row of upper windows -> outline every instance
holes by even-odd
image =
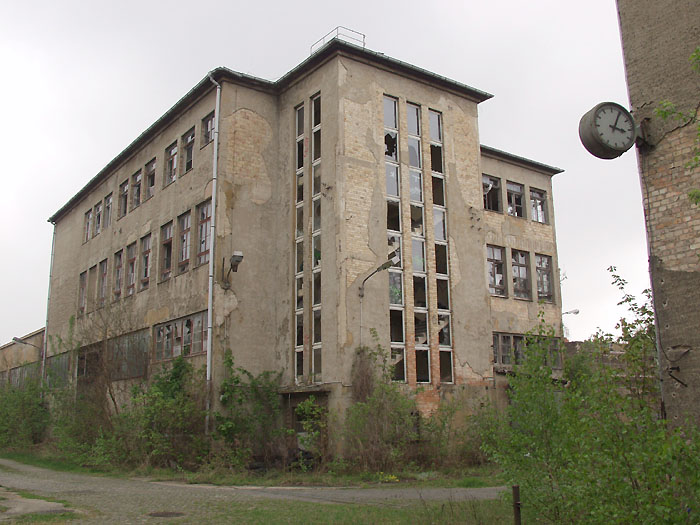
[[[488,286],[491,295],[501,297],[508,297],[511,292],[514,298],[532,300],[532,283],[530,265],[530,252],[491,245],[487,245]],[[534,253],[537,293],[537,301],[554,302],[553,287],[553,268],[551,256]],[[507,250],[510,250],[510,273],[512,277],[512,288],[510,292],[507,279],[508,269]]]
[[[493,332],[493,340],[492,344],[493,352],[493,362],[494,366],[498,366],[509,367],[514,364],[521,364],[523,357],[523,353],[526,349],[526,344],[534,344],[539,345],[544,354],[545,362],[553,368],[561,368],[561,341],[559,338],[547,336],[529,336],[522,334],[517,334]]]
[[[535,188],[529,188],[530,202],[529,212],[528,213],[525,197],[526,194],[524,185],[506,180],[506,197],[505,201],[507,205],[506,210],[509,215],[517,217],[526,218],[526,213],[532,221],[547,224],[548,220],[546,192]],[[497,212],[502,212],[504,208],[502,204],[503,200],[503,189],[500,178],[484,174],[482,175],[483,193],[483,201],[484,209]]]
[[[192,238],[191,228],[192,220],[192,209],[178,216],[176,221],[170,221],[160,227],[160,234],[157,272],[161,283],[167,280],[175,273],[183,274],[192,266],[198,266],[209,262],[211,214],[212,210],[211,200],[207,200],[195,208],[196,238]],[[150,233],[114,253],[112,269],[112,292],[114,300],[118,300],[122,295],[131,296],[136,292],[148,289],[153,268],[152,234]],[[108,296],[108,259],[104,260],[79,275],[78,316],[106,304]],[[174,252],[173,245],[174,224],[178,225]],[[193,239],[196,247],[196,253],[190,253]],[[190,264],[193,255],[194,264]]]
[[[155,195],[157,164],[156,158],[153,158],[129,178],[119,184],[117,199],[117,219],[121,218]],[[178,175],[182,176],[190,171],[194,165],[195,126],[194,126],[178,140],[172,143],[165,150],[163,178],[163,188],[176,181]],[[110,192],[106,197],[85,213],[84,219],[83,242],[88,241],[110,225],[113,213],[113,196]],[[214,112],[201,119],[201,149],[209,144],[214,138]],[[182,159],[179,158],[179,151],[182,151]]]

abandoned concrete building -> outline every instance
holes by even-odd
[[[340,410],[352,399],[351,371],[357,346],[380,344],[386,351],[392,378],[415,390],[421,410],[432,410],[442,397],[458,392],[492,398],[522,344],[522,334],[536,326],[540,310],[549,324],[561,326],[561,306],[551,178],[562,170],[479,144],[477,106],[492,95],[336,38],[273,83],[222,68],[215,69],[105,167],[49,219],[55,228],[47,325],[48,342],[43,369],[65,369],[79,379],[90,373],[92,359],[118,360],[111,380],[127,385],[150,375],[180,354],[205,371],[215,390],[222,378],[224,351],[232,351],[236,365],[257,373],[267,370],[282,371],[282,392],[291,404],[312,392]],[[123,353],[99,357],[96,344],[105,339],[122,341]],[[64,350],[72,344],[83,348],[74,364]]]

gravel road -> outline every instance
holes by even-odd
[[[220,486],[105,477],[92,475],[58,472],[26,465],[6,459],[0,459],[0,486],[10,489],[25,490],[39,496],[68,501],[78,512],[78,523],[155,523],[172,520],[178,523],[222,523],[222,512],[227,504],[249,502],[262,499],[310,502],[322,504],[364,504],[403,505],[420,501],[456,501],[496,499],[505,487],[461,489],[431,488],[376,488],[288,487]],[[161,517],[153,516],[153,513],[166,513]]]

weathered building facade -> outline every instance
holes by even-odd
[[[418,390],[418,402],[424,410],[433,410],[442,395],[465,390],[479,398],[493,394],[496,374],[510,366],[525,333],[536,325],[539,311],[551,325],[560,324],[561,310],[551,177],[562,170],[479,145],[477,105],[491,95],[410,65],[335,39],[275,83],[217,68],[111,162],[51,218],[55,233],[47,329],[49,355],[65,352],[69,342],[84,349],[76,374],[90,374],[90,351],[98,353],[100,340],[122,341],[109,357],[126,361],[112,379],[124,382],[146,376],[180,354],[208,371],[214,388],[222,380],[224,351],[231,350],[236,364],[253,372],[280,371],[287,400],[316,391],[338,409],[348,404],[352,390],[351,371],[357,346],[379,344],[386,350],[393,379]],[[231,260],[240,251],[243,261]]]
[[[690,59],[700,43],[700,3],[694,0],[671,1],[631,0],[617,0],[630,103],[635,118],[645,132],[645,144],[637,151],[645,214],[651,278],[655,307],[663,401],[670,421],[680,422],[687,417],[700,421],[700,299],[700,207],[692,203],[688,195],[691,190],[700,188],[700,165],[692,160],[698,153],[698,110],[700,106],[700,72],[692,67]],[[690,119],[663,118],[655,112],[667,100]]]

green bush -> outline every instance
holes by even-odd
[[[501,466],[510,482],[520,485],[524,516],[530,521],[553,523],[700,523],[700,435],[694,426],[670,431],[659,416],[654,354],[653,322],[649,303],[639,304],[626,294],[622,302],[630,306],[632,321],[621,320],[622,335],[616,342],[625,350],[614,355],[610,351],[611,337],[597,337],[565,364],[564,380],[555,380],[547,360],[549,349],[539,344],[540,338],[528,336],[523,360],[510,380],[510,404],[505,413],[492,413],[486,419],[482,436],[486,453]],[[616,283],[624,290],[624,280]],[[543,327],[537,335],[547,335]]]
[[[386,353],[382,347],[377,345],[376,349],[362,347],[357,349],[353,371],[353,385],[356,385],[355,377],[359,376],[357,383],[363,385],[361,391],[354,394],[358,400],[349,407],[345,415],[344,438],[344,455],[346,460],[356,467],[376,471],[389,471],[404,467],[411,453],[410,445],[416,441],[419,418],[414,398],[403,392],[400,385],[391,381],[386,359]]]
[[[42,390],[38,382],[28,382],[20,388],[8,384],[0,387],[0,448],[22,448],[41,442],[47,432],[50,418],[49,413],[42,400]]]
[[[278,391],[281,374],[266,371],[256,376],[243,368],[235,367],[231,352],[227,350],[224,361],[226,376],[220,387],[220,401],[225,410],[215,414],[216,436],[224,441],[231,451],[230,459],[234,465],[243,466],[255,457],[261,459],[268,466],[286,453],[284,439],[288,432],[281,426],[281,403]]]

